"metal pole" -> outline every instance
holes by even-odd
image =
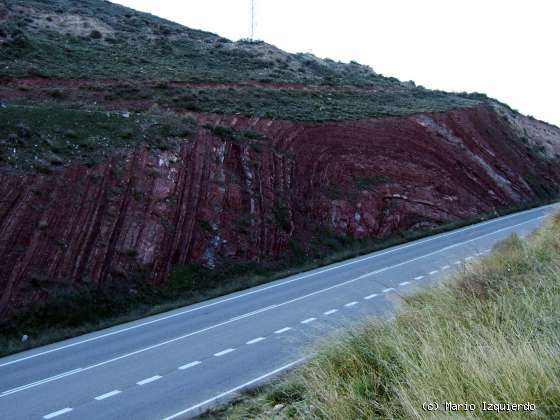
[[[255,15],[255,0],[251,0],[251,41],[254,41],[255,23],[255,19],[254,21]]]

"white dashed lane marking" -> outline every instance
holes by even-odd
[[[307,324],[316,320],[316,318],[312,317],[307,319],[306,319],[302,321],[301,320],[301,324]]]
[[[462,261],[456,261],[455,260],[454,265],[461,265],[462,263]]]
[[[336,309],[332,309],[323,313],[325,314],[323,315],[330,315],[335,313],[339,311]]]
[[[410,282],[406,281],[404,282],[402,282],[398,285],[402,286],[405,286],[410,284]]]
[[[383,290],[383,293],[388,293],[392,291],[396,291],[395,290],[394,288],[387,288]]]
[[[65,408],[43,416],[44,419],[51,419],[64,414],[68,413],[72,411],[72,408]]]
[[[142,386],[158,380],[162,378],[163,377],[159,375],[155,375],[155,376],[137,382],[137,385]]]
[[[99,401],[112,397],[121,393],[121,391],[119,390],[114,390],[112,391],[107,393],[96,397],[94,399],[98,401]]]
[[[215,357],[220,357],[227,354],[232,352],[236,350],[233,348],[229,348],[227,349],[214,354]]]
[[[351,307],[359,303],[356,301],[352,301],[354,302],[350,302],[344,305],[346,307]]]
[[[274,331],[275,334],[281,334],[288,331],[292,329],[291,327],[287,327]]]
[[[178,369],[181,370],[185,370],[198,365],[202,363],[199,361],[195,361],[190,363],[189,363],[179,367]]]
[[[471,256],[467,257],[464,259],[467,261],[473,260],[475,258]]]
[[[434,275],[438,273],[439,271],[440,270],[436,270],[432,271],[428,274],[430,275]]]
[[[441,270],[444,271],[449,269],[451,267],[448,265],[446,265],[442,267]]]
[[[418,281],[423,279],[425,277],[422,275],[415,277],[414,280]]]
[[[374,298],[378,296],[378,294],[374,294],[376,293],[369,295],[363,298],[366,300],[369,300]]]
[[[247,345],[250,345],[255,344],[259,342],[263,341],[266,339],[263,337],[260,337],[253,339],[246,342]]]

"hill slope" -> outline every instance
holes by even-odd
[[[204,287],[214,287],[239,274],[264,273],[310,261],[319,261],[348,246],[368,246],[494,211],[532,204],[558,196],[560,129],[524,116],[485,96],[432,91],[377,74],[367,67],[285,53],[265,43],[234,42],[99,0],[64,1],[0,1],[0,316],[6,321],[37,302],[48,302],[73,290],[101,290],[133,300],[154,293],[154,285],[166,290],[164,297],[192,294]]]
[[[396,84],[396,80],[382,78],[363,65],[347,65],[321,60],[306,54],[291,55],[264,43],[232,42],[216,35],[187,28],[172,22],[101,0],[87,0],[73,1],[65,0],[41,1],[3,0],[0,4],[0,16],[2,48],[0,76],[23,76],[34,74],[57,78],[120,79],[203,81],[240,81],[251,80],[311,83],[331,82],[337,84],[349,84],[366,85],[381,81]]]

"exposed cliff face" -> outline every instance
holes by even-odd
[[[198,117],[201,123],[219,124],[263,133],[264,139],[224,140],[205,127],[170,150],[154,152],[142,146],[115,152],[108,160],[92,168],[76,163],[49,174],[0,171],[0,311],[5,318],[14,310],[46,296],[46,285],[111,284],[122,282],[140,272],[156,284],[162,283],[175,265],[196,262],[215,268],[223,261],[271,261],[285,254],[291,238],[311,248],[311,240],[320,228],[355,237],[382,236],[402,230],[436,225],[502,207],[534,201],[558,193],[560,169],[551,155],[543,158],[524,145],[519,122],[513,124],[488,105],[448,112],[335,123],[299,123],[243,117],[206,115]],[[531,120],[531,128],[546,130],[549,150],[559,150],[560,130]]]

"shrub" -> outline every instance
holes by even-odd
[[[93,30],[90,34],[90,38],[95,39],[101,39],[103,36],[101,32],[97,30]]]

